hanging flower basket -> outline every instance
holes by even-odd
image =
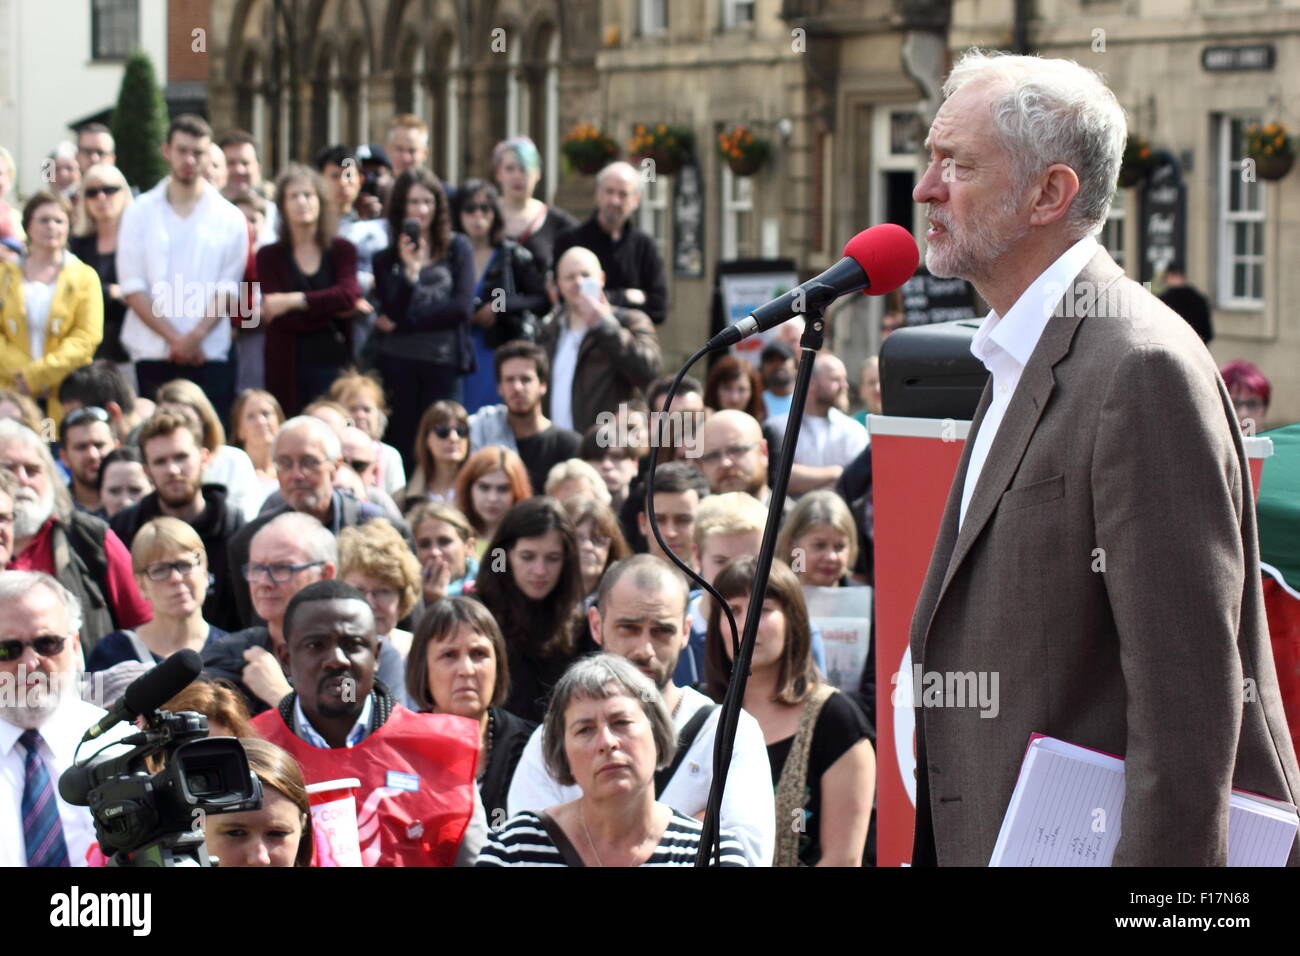
[[[738,124],[720,133],[718,137],[718,148],[720,156],[725,160],[734,174],[738,176],[751,176],[758,172],[768,161],[771,155],[771,144],[769,140],[756,136],[749,127]]]
[[[1252,124],[1245,129],[1243,142],[1244,154],[1255,162],[1255,170],[1258,177],[1265,180],[1278,180],[1287,175],[1293,166],[1296,154],[1296,144],[1285,126],[1279,123],[1271,123],[1266,125]]]
[[[561,147],[564,156],[577,171],[585,175],[593,175],[618,157],[620,152],[618,145],[613,138],[591,124],[583,123],[575,127],[565,138]]]
[[[1146,139],[1140,136],[1129,136],[1124,152],[1117,180],[1118,186],[1122,188],[1132,188],[1146,179],[1154,165],[1152,151]]]
[[[648,158],[653,161],[656,174],[671,176],[679,170],[686,158],[694,153],[694,134],[688,127],[659,124],[636,124],[627,150],[634,165],[640,165],[641,161]]]

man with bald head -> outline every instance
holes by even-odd
[[[689,686],[678,687],[672,679],[689,637],[687,580],[663,559],[649,555],[635,555],[611,565],[602,578],[595,604],[587,612],[589,629],[595,642],[606,652],[625,657],[655,683],[672,718],[682,758],[672,764],[667,779],[656,778],[656,799],[685,814],[696,817],[704,811],[712,781],[714,742],[720,711],[709,699]],[[752,716],[742,710],[721,810],[721,826],[734,832],[743,843],[751,866],[770,866],[775,837],[775,810],[770,766],[761,729]],[[538,726],[525,746],[508,794],[508,814],[545,809],[581,796],[577,786],[563,787],[547,771],[543,757],[543,728]]]
[[[606,166],[596,177],[596,209],[587,221],[558,235],[555,246],[556,262],[568,248],[583,247],[594,252],[608,278],[606,289],[610,301],[616,305],[642,309],[657,326],[667,318],[667,286],[662,258],[654,238],[633,226],[631,218],[640,204],[642,173],[628,163],[620,161]]]
[[[848,388],[847,373],[843,362],[829,351],[818,353],[802,421],[799,425],[799,435],[788,488],[790,493],[796,495],[819,488],[834,487],[845,467],[857,457],[869,443],[867,430],[838,407]],[[768,420],[783,442],[788,433],[789,415],[782,415]]]
[[[711,493],[746,492],[766,505],[771,492],[768,483],[769,449],[759,422],[742,410],[726,409],[715,413],[705,421],[701,432],[703,450],[698,463],[709,483]]]
[[[564,252],[557,261],[556,274],[559,301],[539,332],[538,343],[546,352],[551,371],[547,416],[554,425],[581,433],[599,421],[601,413],[615,416],[620,405],[639,397],[640,391],[654,379],[661,369],[660,347],[651,318],[641,310],[613,305],[604,292],[605,274],[596,255],[589,249],[577,245]]]

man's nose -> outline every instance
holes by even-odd
[[[350,662],[341,645],[335,644],[331,650],[328,656],[327,664],[336,667],[340,666],[345,667],[349,666]]]
[[[918,182],[912,194],[914,201],[918,203],[928,203],[934,201],[942,201],[946,194],[945,184],[942,176],[943,168],[942,162],[931,162]]]

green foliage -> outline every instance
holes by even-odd
[[[117,102],[110,125],[115,142],[118,165],[129,183],[143,191],[150,189],[168,173],[168,166],[159,148],[164,141],[169,121],[162,91],[157,82],[153,64],[146,53],[136,49],[127,60]]]

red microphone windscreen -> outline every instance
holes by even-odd
[[[862,267],[871,284],[863,292],[872,295],[882,295],[896,290],[915,274],[920,258],[918,247],[911,233],[897,224],[887,223],[871,227],[857,234],[844,246],[843,255],[853,259]]]

